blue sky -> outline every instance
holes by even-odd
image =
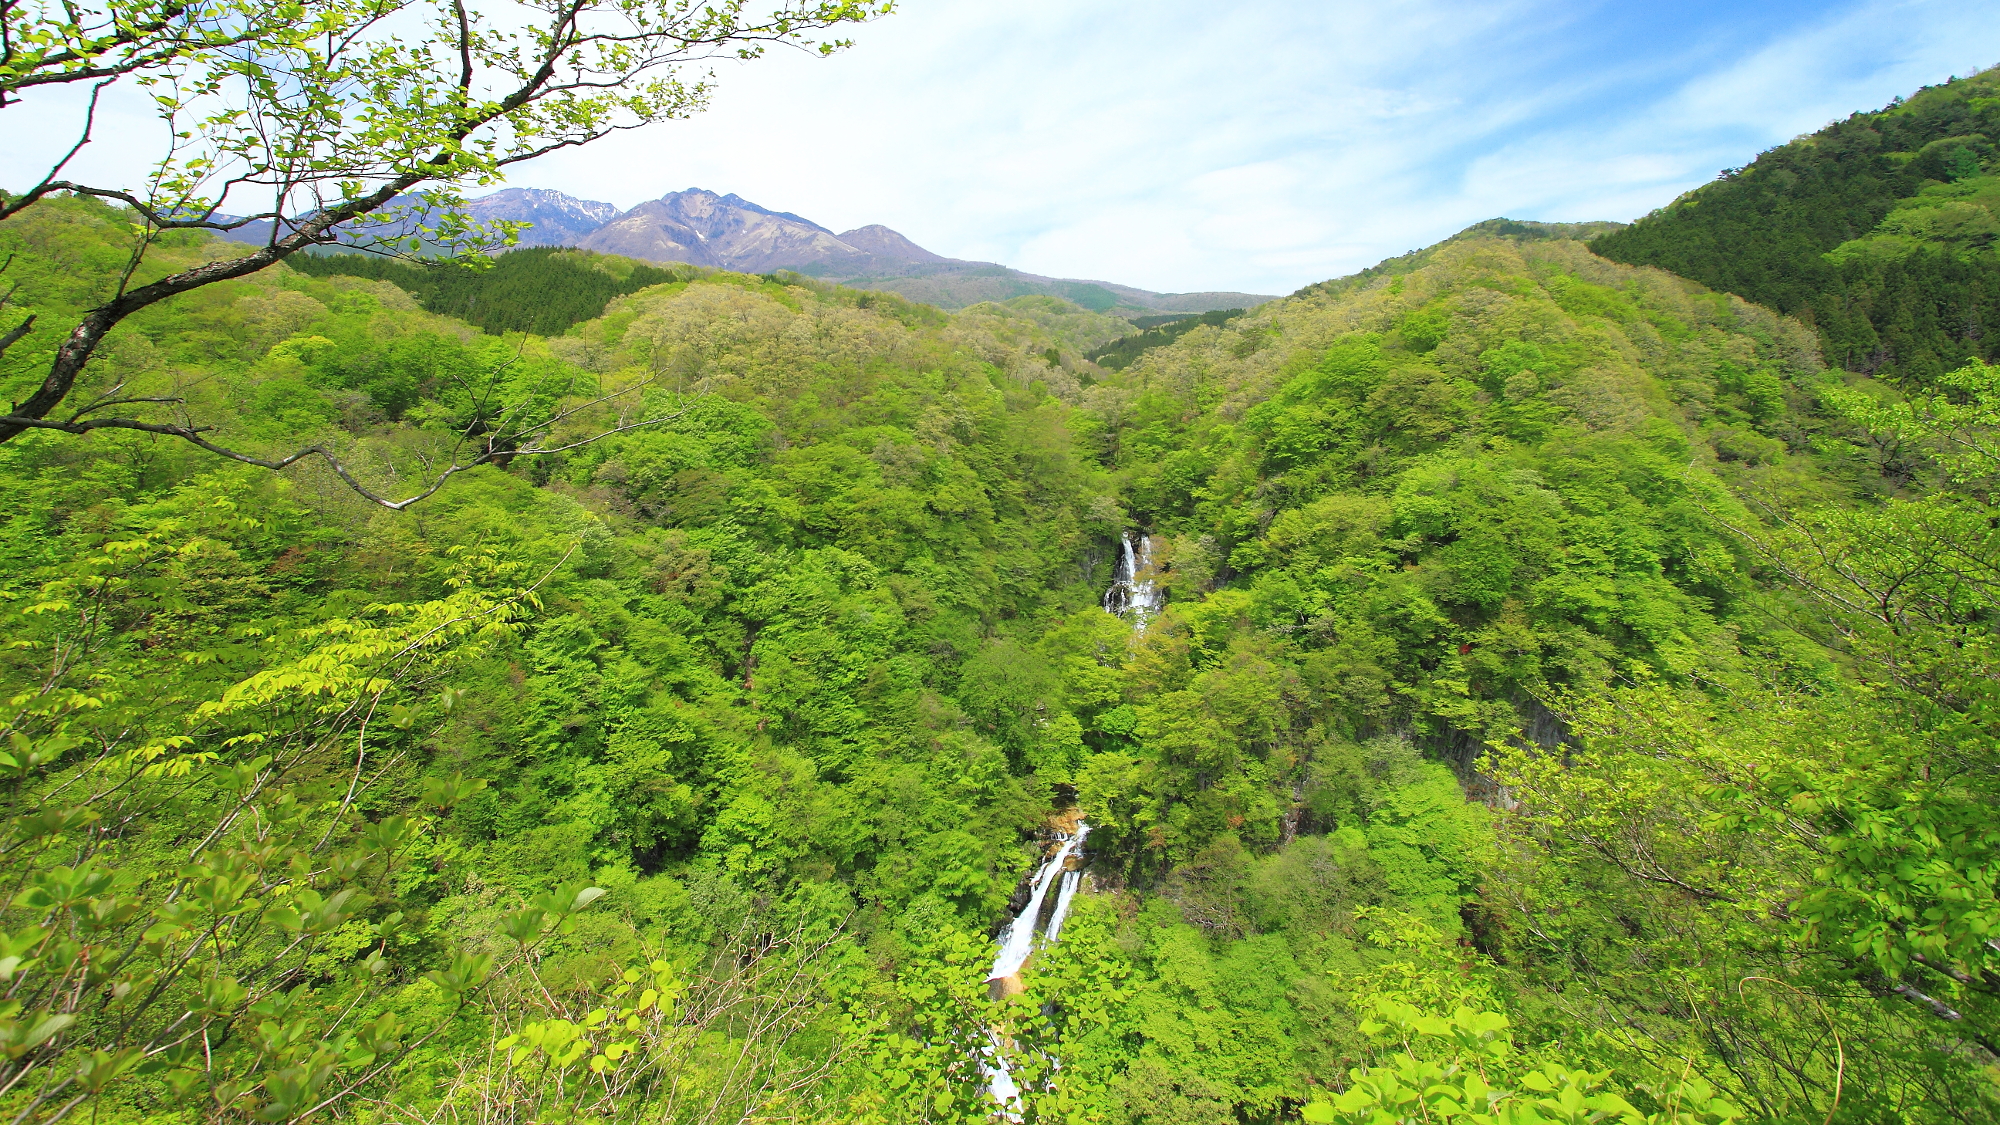
[[[626,205],[696,185],[804,215],[836,230],[884,222],[939,253],[1162,290],[1229,289],[1281,293],[1428,244],[1483,218],[1631,219],[1786,139],[1930,83],[2000,62],[2000,5],[1932,0],[1846,3],[1568,3],[1413,0],[1131,4],[1097,0],[907,0],[903,12],[855,31],[856,48],[829,60],[784,53],[724,70],[712,111],[554,156],[522,169],[512,181]]]

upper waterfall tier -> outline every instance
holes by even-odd
[[[1132,620],[1135,630],[1142,631],[1164,603],[1164,593],[1157,586],[1151,536],[1127,534],[1121,537],[1121,552],[1111,587],[1105,593],[1103,604],[1106,611]]]

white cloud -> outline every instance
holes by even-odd
[[[1875,108],[1892,97],[2000,62],[2000,13],[1990,6],[1904,1],[1858,6],[1763,46],[1735,62],[1689,82],[1666,106],[1673,112],[1714,127],[1737,126],[1781,139],[1812,131],[1853,111]]]
[[[724,71],[712,112],[558,155],[521,170],[514,181],[628,205],[691,185],[732,192],[838,229],[883,222],[941,254],[1002,261],[1034,272],[1118,281],[1163,290],[1222,289],[1281,292],[1429,243],[1484,217],[1629,219],[1802,130],[2000,58],[2000,6],[1889,0],[1832,7],[1790,1],[1705,9],[1549,0],[1335,0],[1310,6],[1258,0],[1223,6],[1164,0],[1142,6],[1099,0],[911,0],[903,12],[856,32],[857,48],[827,61],[785,53]]]

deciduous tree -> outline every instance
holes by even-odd
[[[229,0],[218,4],[111,0],[90,5],[9,2],[1,8],[0,105],[19,105],[24,93],[53,84],[95,82],[76,143],[36,184],[0,199],[0,221],[55,193],[76,193],[123,203],[133,215],[131,256],[114,287],[55,342],[42,378],[0,418],[0,443],[35,429],[82,435],[101,429],[137,430],[185,440],[218,455],[273,469],[320,457],[361,494],[390,507],[405,506],[471,465],[557,451],[593,435],[568,432],[579,402],[617,404],[594,434],[648,424],[663,407],[643,401],[639,386],[512,389],[500,371],[468,393],[476,407],[455,423],[457,438],[416,495],[397,502],[364,486],[329,445],[271,455],[223,445],[174,391],[92,384],[87,366],[109,332],[136,311],[205,286],[248,275],[313,247],[338,243],[382,253],[455,255],[476,263],[481,252],[513,241],[513,223],[479,224],[464,208],[461,188],[497,182],[511,166],[640,126],[691,115],[707,106],[716,59],[755,59],[773,44],[829,53],[849,44],[830,32],[890,11],[890,0],[776,0],[768,9],[742,0]],[[99,95],[127,80],[151,99],[165,128],[164,150],[140,183],[93,183],[64,178],[76,155],[92,141]],[[149,268],[148,253],[164,236],[181,231],[260,232],[262,245],[161,274]],[[0,356],[30,336],[33,314],[0,331]]]

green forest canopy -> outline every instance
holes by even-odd
[[[574,324],[600,316],[611,299],[655,285],[686,279],[704,272],[695,267],[660,268],[612,256],[556,247],[528,247],[493,255],[483,269],[448,260],[430,264],[353,252],[299,255],[290,260],[289,268],[313,277],[351,276],[393,281],[429,311],[458,318],[496,336],[516,331],[558,336]]]
[[[374,510],[313,470],[271,476],[136,434],[23,438],[1,446],[9,853],[18,878],[4,920],[6,1108],[39,1121],[90,1098],[107,1119],[483,1114],[521,1120],[986,1121],[986,1053],[1008,1056],[1030,1120],[1126,1123],[1373,1120],[1499,1099],[1516,1120],[1981,1121],[1995,1114],[1994,653],[1993,445],[2000,373],[1973,363],[1909,388],[1823,365],[1814,327],[1694,281],[1606,260],[1604,228],[1502,222],[1218,323],[1193,323],[1110,374],[1087,363],[1125,324],[1048,296],[939,311],[801,278],[681,273],[624,292],[621,261],[516,253],[474,278],[532,287],[593,270],[617,283],[599,314],[544,332],[483,332],[454,318],[435,275],[281,267],[147,310],[122,327],[95,366],[100,385],[178,388],[232,440],[278,449],[336,441],[384,477],[420,469],[423,435],[462,416],[454,388],[495,367],[572,386],[652,371],[673,419],[548,458],[482,467],[405,515]],[[85,200],[52,200],[0,228],[25,307],[59,314],[89,303],[121,261],[125,216]],[[988,992],[991,941],[1054,815],[1074,805],[1090,820],[1090,892],[1011,998]],[[1150,534],[1169,605],[1143,633],[1099,608],[1122,533]],[[55,341],[43,330],[0,376],[20,383]]]
[[[1169,343],[1197,327],[1205,325],[1220,326],[1244,312],[1240,307],[1189,315],[1166,315],[1133,318],[1132,325],[1138,330],[1090,353],[1087,357],[1091,362],[1112,370],[1123,370],[1146,351]]]
[[[1989,71],[1922,90],[1875,113],[1858,113],[1765,153],[1630,226],[1595,240],[1592,248],[1615,261],[1660,267],[1806,320],[1819,330],[1828,363],[1922,386],[1971,359],[1991,360],[2000,337],[2000,167],[2000,73]]]

